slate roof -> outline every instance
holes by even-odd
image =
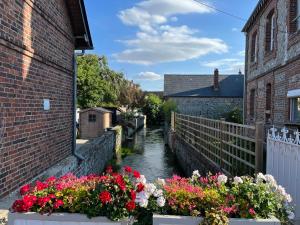
[[[219,75],[219,88],[216,92],[213,87],[214,77],[213,75],[164,75],[164,96],[167,97],[221,97],[242,98],[244,90],[244,75]]]

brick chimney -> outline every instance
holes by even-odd
[[[219,89],[219,73],[218,69],[215,69],[214,74],[214,82],[213,86],[215,91],[218,91]]]

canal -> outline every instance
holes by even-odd
[[[142,174],[144,174],[149,181],[152,182],[157,178],[166,178],[170,177],[175,174],[178,175],[182,175],[182,172],[178,166],[178,164],[174,155],[170,150],[164,143],[164,135],[163,128],[159,127],[149,127],[147,128],[143,128],[136,133],[134,135],[132,139],[123,144],[123,148],[130,151],[129,155],[126,156],[122,159],[118,159],[118,164],[123,167],[127,165],[138,171]]]

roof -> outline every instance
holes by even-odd
[[[91,36],[88,23],[87,16],[84,3],[84,0],[66,0],[66,3],[68,10],[75,40],[75,49],[78,50],[82,50],[93,49],[93,45]]]
[[[164,80],[165,81],[164,86],[165,91],[164,92],[164,96],[169,97],[227,97],[242,98],[244,90],[244,75],[219,75],[219,89],[215,91],[213,87],[214,79],[214,75],[165,75]]]
[[[89,111],[95,111],[103,113],[113,113],[109,110],[105,109],[101,107],[93,107],[95,108],[91,108],[85,109],[80,111],[79,113],[83,113]]]
[[[256,7],[253,11],[250,17],[246,23],[243,29],[242,28],[242,32],[247,32],[249,29],[253,24],[256,20],[258,15],[262,9],[263,9],[267,2],[269,2],[269,0],[260,0],[257,5]]]

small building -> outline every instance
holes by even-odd
[[[112,124],[114,125],[118,124],[119,120],[120,122],[121,114],[124,111],[119,107],[103,107],[104,109],[109,110],[112,114]]]
[[[246,81],[245,92],[247,97],[245,99],[245,122],[252,125],[256,122],[262,122],[269,125],[282,126],[300,127],[300,44],[300,0],[260,0],[243,29],[246,36],[246,44],[245,75]]]
[[[80,138],[85,139],[89,139],[96,138],[102,135],[106,130],[108,128],[112,126],[112,112],[103,108],[99,107],[95,108],[91,108],[80,111],[79,126],[80,134]]]
[[[232,75],[220,75],[218,69],[216,69],[213,75],[171,75],[169,74],[164,76],[164,95],[165,99],[172,99],[177,105],[178,112],[194,115],[200,115],[212,118],[219,118],[228,112],[232,111],[235,108],[239,108],[242,112],[243,108],[243,99],[244,79],[244,75],[240,74]]]

